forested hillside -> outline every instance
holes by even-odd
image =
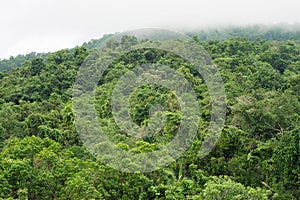
[[[142,173],[128,173],[115,170],[103,164],[89,153],[78,136],[74,122],[74,110],[72,106],[72,88],[79,68],[89,55],[97,56],[97,52],[92,48],[99,46],[91,42],[71,50],[66,49],[24,62],[21,67],[8,66],[12,70],[0,72],[0,199],[140,199],[163,199],[168,200],[191,199],[204,199],[208,200],[219,199],[300,199],[300,46],[293,36],[274,40],[234,37],[227,39],[206,40],[200,37],[189,38],[206,48],[221,74],[225,86],[227,99],[226,120],[221,136],[212,151],[203,158],[199,158],[199,149],[209,124],[211,103],[204,81],[188,62],[167,52],[148,49],[133,51],[121,57],[105,72],[96,89],[95,106],[100,123],[104,128],[107,134],[115,143],[117,148],[136,153],[152,152],[169,142],[177,131],[180,115],[178,103],[170,91],[156,86],[147,85],[139,88],[131,97],[131,116],[134,122],[142,128],[148,123],[150,104],[163,102],[166,109],[166,126],[151,138],[134,140],[119,129],[113,119],[110,106],[112,93],[117,80],[135,65],[147,63],[159,63],[171,66],[189,81],[196,93],[201,115],[200,125],[197,135],[190,148],[177,160],[167,167],[152,172]],[[120,42],[110,40],[101,50],[115,55],[120,49],[149,41],[140,41],[134,37],[124,36]],[[105,150],[105,144],[100,143],[97,147]]]

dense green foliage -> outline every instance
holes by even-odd
[[[300,199],[300,193],[300,54],[300,45],[294,41],[281,42],[277,41],[268,42],[262,39],[250,40],[242,38],[232,38],[224,41],[212,40],[206,42],[194,37],[210,54],[217,65],[225,84],[227,99],[227,118],[221,137],[210,154],[200,160],[198,151],[210,117],[210,101],[205,84],[199,75],[186,61],[166,52],[146,49],[129,53],[119,59],[108,69],[97,87],[96,108],[101,124],[118,148],[138,153],[153,151],[170,140],[178,127],[177,121],[180,116],[176,99],[169,90],[150,85],[139,88],[131,97],[131,115],[134,121],[142,127],[148,122],[149,104],[165,102],[168,123],[160,133],[144,140],[134,140],[119,130],[112,118],[110,107],[110,98],[114,85],[120,76],[137,64],[156,62],[171,65],[180,73],[189,80],[197,94],[201,112],[200,129],[190,149],[179,159],[166,168],[147,173],[130,173],[120,172],[103,165],[90,154],[81,143],[75,128],[72,104],[72,88],[78,69],[91,51],[83,47],[51,53],[44,58],[37,58],[26,62],[19,68],[12,68],[11,72],[0,72],[0,199],[163,199],[167,200],[192,199]],[[121,42],[110,42],[102,50],[114,53],[125,46],[138,44],[137,38],[124,37]],[[105,148],[105,144],[99,144],[99,148]]]

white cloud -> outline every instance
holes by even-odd
[[[7,57],[11,55],[23,54],[33,51],[51,51],[78,45],[93,38],[97,38],[105,33],[109,33],[132,29],[150,27],[181,28],[193,28],[211,24],[238,23],[277,23],[281,22],[290,23],[300,22],[299,1],[287,0],[283,1],[275,0],[271,1],[267,0],[226,0],[187,0],[183,1],[169,0],[154,0],[150,1],[140,0],[45,0],[5,0],[0,2],[0,22],[1,26],[0,35],[0,58]]]

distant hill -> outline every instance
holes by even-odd
[[[293,25],[283,24],[279,24],[275,25],[268,25],[234,26],[227,26],[216,28],[214,27],[186,32],[187,35],[191,36],[195,35],[199,37],[200,40],[208,41],[209,40],[224,40],[235,37],[239,37],[246,38],[250,40],[254,40],[258,38],[268,41],[273,41],[271,40],[280,41],[294,40],[299,41],[300,39],[300,25],[298,24]]]
[[[227,39],[232,38],[239,37],[248,39],[253,41],[258,38],[268,41],[287,41],[289,40],[300,41],[300,24],[291,25],[285,24],[279,24],[270,26],[262,25],[235,26],[214,27],[204,28],[197,30],[192,30],[184,32],[187,36],[197,36],[201,40],[206,42],[210,40],[218,40],[223,41]],[[8,59],[0,60],[0,71],[7,70],[7,71],[14,67],[20,67],[25,60],[32,60],[36,58],[44,58],[48,53],[37,53],[33,52],[25,55],[19,55]],[[118,33],[113,34],[106,34],[99,39],[93,39],[89,41],[82,44],[82,46],[88,49],[102,48],[106,43]],[[166,37],[171,38],[174,36],[172,35],[167,35],[171,33],[164,32],[160,34],[153,35],[150,39],[161,40],[165,40]],[[142,37],[145,33],[142,31],[140,35]]]
[[[8,71],[12,68],[17,67],[21,67],[25,60],[26,61],[30,61],[37,58],[42,58],[46,57],[47,53],[39,53],[34,52],[24,55],[20,55],[13,57],[13,56],[8,59],[5,59],[1,60],[0,58],[0,71],[4,71],[4,70]]]
[[[227,39],[232,38],[239,37],[248,39],[252,41],[258,38],[268,41],[287,41],[289,40],[300,41],[300,24],[293,25],[283,24],[276,25],[258,25],[236,26],[229,26],[217,27],[219,28],[214,27],[191,30],[182,32],[188,36],[197,36],[201,40],[205,41],[214,40],[218,40],[223,41]],[[116,34],[105,34],[102,38],[98,39],[93,39],[88,42],[86,42],[82,45],[88,49],[99,48],[103,47],[107,41],[111,39]],[[171,33],[164,31],[160,34],[153,35],[152,40],[165,40],[165,38],[172,38],[173,35],[165,35]],[[143,37],[144,32],[142,30],[139,36]]]

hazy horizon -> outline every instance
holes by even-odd
[[[288,24],[300,24],[299,2],[291,0],[281,1],[276,0],[272,1],[240,1],[236,0],[222,1],[215,0],[205,1],[172,1],[168,0],[162,1],[155,0],[151,2],[145,2],[134,0],[130,0],[125,2],[113,0],[107,1],[88,0],[84,2],[77,0],[57,1],[59,0],[46,1],[30,0],[26,1],[16,0],[2,2],[0,9],[0,22],[2,26],[0,34],[0,59],[7,58],[21,54],[26,54],[32,52],[50,52],[65,48],[71,48],[93,39],[99,38],[105,34],[125,31],[134,29],[145,28],[162,28],[180,31],[187,30],[193,30],[208,27],[216,27],[230,25],[250,25],[259,24],[272,25],[281,23]]]

